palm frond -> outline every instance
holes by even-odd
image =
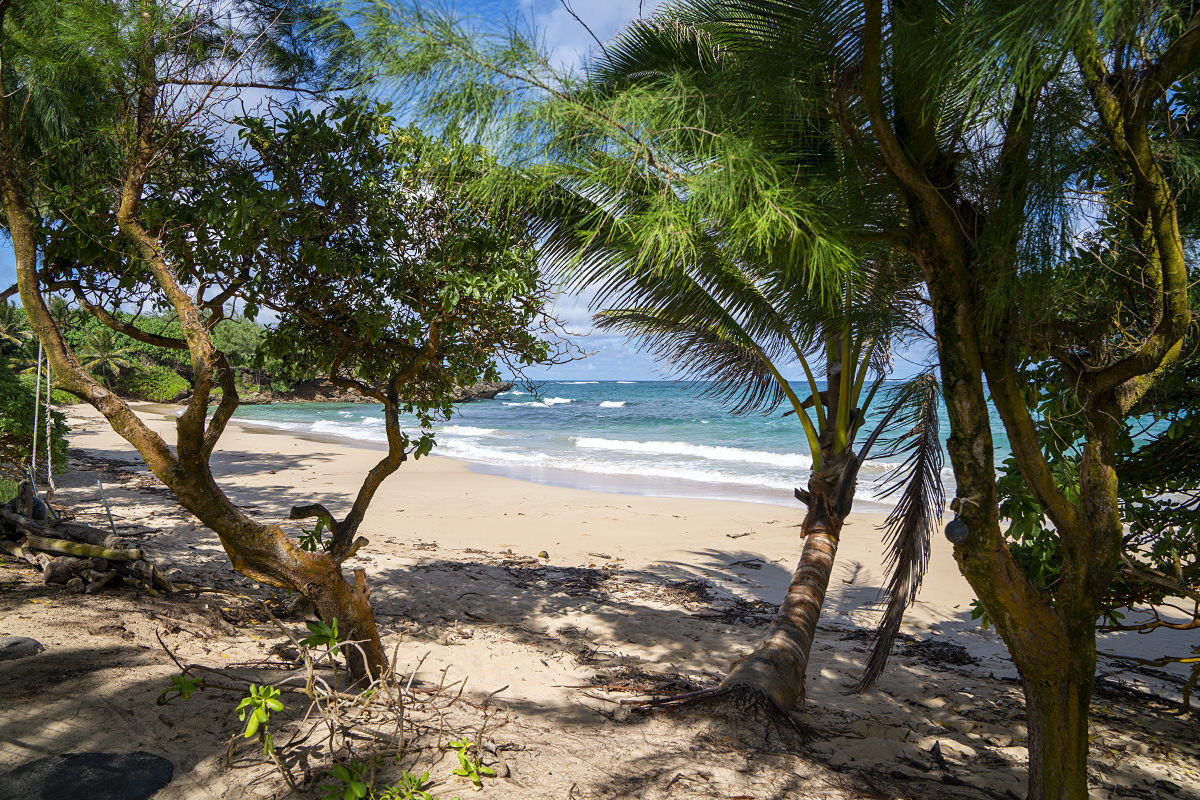
[[[896,477],[878,493],[881,498],[900,493],[896,506],[885,521],[884,538],[888,543],[887,566],[890,576],[886,589],[888,600],[864,674],[852,690],[858,694],[873,685],[885,666],[906,610],[915,599],[929,563],[931,536],[940,519],[945,500],[941,474],[943,460],[938,419],[939,385],[932,373],[926,372],[893,389],[891,406],[882,423],[899,431],[885,442],[888,455],[907,453],[907,458],[896,471]]]
[[[616,330],[631,338],[673,367],[682,378],[711,382],[702,392],[733,404],[732,413],[744,413],[758,409],[775,409],[785,397],[779,374],[769,358],[740,328],[725,321],[708,319],[668,309],[649,308],[645,309],[612,309],[595,316],[598,328]]]

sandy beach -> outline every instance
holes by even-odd
[[[1025,747],[1019,686],[1000,641],[970,618],[971,593],[943,536],[935,538],[931,567],[890,664],[877,686],[859,697],[843,694],[865,659],[883,573],[880,515],[856,513],[846,525],[809,672],[808,719],[822,733],[798,752],[741,753],[704,747],[703,726],[661,714],[630,722],[623,687],[677,681],[681,688],[711,686],[755,641],[787,583],[803,543],[799,536],[800,506],[601,493],[482,474],[465,462],[431,456],[405,465],[383,486],[360,532],[371,541],[347,567],[365,567],[386,647],[422,681],[466,680],[465,697],[503,709],[507,722],[494,736],[508,743],[509,778],[486,783],[488,797],[1009,797],[1023,795]],[[223,743],[239,726],[227,698],[209,696],[158,709],[152,703],[175,668],[155,639],[156,632],[182,658],[218,665],[268,657],[283,639],[268,624],[209,600],[148,599],[128,592],[99,598],[64,595],[10,561],[0,572],[4,633],[34,636],[47,647],[40,656],[0,664],[0,772],[50,752],[142,749],[170,757],[177,771],[161,798],[278,797],[287,794],[266,766],[233,771],[223,765]],[[57,501],[93,525],[105,519],[95,479],[102,478],[122,538],[146,550],[173,581],[254,592],[252,582],[233,574],[218,542],[149,475],[132,449],[89,408],[70,409],[74,470],[60,477]],[[1200,777],[1196,728],[1165,713],[1179,697],[1179,682],[1125,671],[1097,691],[1092,771],[1096,797],[1198,797]],[[223,438],[212,468],[228,494],[260,520],[284,521],[291,505],[321,501],[340,514],[379,452],[353,442],[288,436],[234,423]],[[1173,643],[1130,636],[1105,638],[1101,650],[1143,653]],[[172,433],[168,408],[144,407],[143,416],[162,432]],[[471,789],[446,780],[436,795],[450,797]],[[76,640],[83,629],[96,640],[85,649]],[[445,780],[449,761],[431,770]]]

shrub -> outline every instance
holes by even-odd
[[[80,402],[79,398],[65,391],[58,389],[52,389],[51,396],[53,405],[68,405]],[[24,388],[32,395],[38,379],[35,372],[23,372],[17,375],[17,379]],[[43,373],[42,382],[42,390],[44,393],[44,387],[45,377]]]
[[[118,388],[124,392],[137,398],[153,402],[172,402],[187,394],[191,388],[190,384],[173,370],[164,366],[142,362],[135,362],[130,370],[119,381]]]
[[[13,371],[0,365],[0,474],[23,478],[29,462],[35,409],[35,400],[32,388],[21,381]],[[54,470],[60,472],[66,469],[67,429],[64,415],[56,411],[51,411],[51,433]],[[39,414],[39,451],[43,459],[45,450],[44,413],[43,409]]]

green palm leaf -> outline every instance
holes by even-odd
[[[882,498],[899,493],[896,506],[886,519],[884,530],[887,547],[886,568],[890,575],[885,592],[888,600],[864,674],[853,688],[853,692],[861,692],[873,685],[885,666],[905,612],[915,599],[929,562],[932,534],[940,519],[945,502],[941,473],[943,457],[939,434],[938,411],[940,392],[937,380],[928,371],[893,389],[891,403],[880,426],[898,427],[899,433],[886,440],[884,456],[905,453],[907,457],[878,496]],[[866,456],[877,437],[873,435],[862,448],[860,460]]]

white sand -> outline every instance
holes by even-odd
[[[906,619],[905,634],[927,643],[963,646],[978,663],[955,666],[899,647],[878,686],[858,698],[842,693],[861,668],[869,642],[846,634],[873,625],[883,573],[880,516],[854,514],[845,529],[809,672],[809,715],[830,736],[811,745],[803,769],[789,756],[755,777],[735,755],[712,757],[708,789],[647,769],[639,789],[604,790],[605,770],[630,771],[638,759],[695,766],[688,741],[679,731],[605,724],[602,744],[595,726],[622,695],[580,689],[628,673],[677,674],[697,685],[710,685],[761,635],[762,623],[747,622],[748,603],[778,603],[799,555],[802,508],[720,501],[619,495],[554,487],[476,473],[461,461],[432,457],[405,464],[380,490],[360,532],[372,541],[348,567],[365,567],[389,653],[395,646],[398,664],[422,664],[419,679],[467,679],[468,696],[483,698],[495,691],[513,716],[529,761],[515,768],[528,797],[568,797],[562,774],[578,777],[576,796],[809,796],[762,793],[759,778],[779,793],[798,775],[848,769],[909,780],[924,778],[935,741],[960,779],[995,791],[1023,793],[1024,727],[1015,674],[999,640],[969,619],[970,589],[958,572],[948,543],[938,535],[921,597]],[[220,485],[258,519],[283,522],[291,505],[320,501],[341,514],[379,451],[347,442],[285,436],[233,424],[212,463]],[[79,732],[96,709],[68,696],[48,699],[21,682],[16,662],[0,668],[0,692],[6,676],[29,689],[13,713],[34,704],[80,722],[74,738],[58,728],[43,735],[36,724],[22,723],[18,743],[0,733],[0,764],[18,764],[39,752],[81,745],[162,751],[187,767],[162,797],[244,796],[245,780],[225,773],[216,756],[192,754],[162,740],[162,729],[140,721],[112,742]],[[210,585],[250,585],[233,575],[214,535],[144,480],[113,477],[107,490],[122,528],[178,580]],[[1200,784],[1195,741],[1163,753],[1142,730],[1182,728],[1151,715],[1140,722],[1098,727],[1092,765],[1100,797],[1123,796],[1121,787],[1169,780],[1193,790]],[[24,614],[0,633],[36,632],[51,649],[72,644],[72,627],[96,616],[97,607],[81,598],[65,598],[66,606],[9,605]],[[265,656],[278,637],[261,627],[220,642],[199,641],[185,629],[166,638],[183,656],[209,662]],[[136,454],[91,409],[73,408],[72,445],[88,455],[125,462],[144,473]],[[93,475],[80,470],[63,477],[59,499],[93,522],[103,518]],[[148,651],[136,662],[155,675],[127,693],[151,697],[172,670],[148,630],[128,622],[130,635]],[[165,716],[174,726],[204,722],[211,705],[171,710]],[[141,413],[173,442],[173,420],[160,409],[144,407]],[[272,796],[273,785],[260,771],[254,796]],[[531,744],[562,739],[561,753]],[[209,730],[231,729],[227,711]],[[501,798],[510,790],[495,786],[484,793]],[[955,796],[979,796],[960,786]],[[118,673],[130,681],[132,666]]]

